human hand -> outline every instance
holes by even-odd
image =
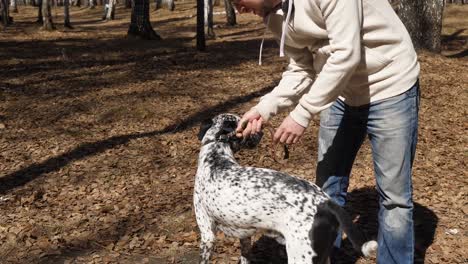
[[[273,140],[275,144],[279,142],[283,143],[284,144],[293,144],[297,142],[301,137],[304,133],[305,129],[305,127],[301,126],[288,115],[283,121],[276,131]]]
[[[262,127],[263,119],[260,114],[257,110],[253,108],[244,114],[238,124],[238,126],[236,129],[236,136],[239,137],[243,137],[245,138],[252,134],[252,135],[260,132]]]

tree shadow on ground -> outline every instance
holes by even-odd
[[[180,121],[156,131],[115,136],[104,140],[82,144],[70,151],[55,157],[50,158],[43,162],[31,165],[27,167],[7,175],[0,177],[0,195],[5,194],[18,187],[22,186],[44,174],[56,171],[74,161],[103,152],[109,149],[125,144],[131,140],[140,138],[151,137],[169,133],[178,133],[194,125],[207,118],[210,118],[219,113],[224,112],[240,104],[248,102],[253,99],[263,95],[270,91],[275,86],[272,84],[259,90],[243,96],[235,97],[227,101],[222,102],[206,109],[192,114]]]
[[[0,60],[15,59],[19,61],[27,60],[32,62],[27,64],[21,63],[14,66],[10,65],[0,65],[0,92],[5,92],[13,94],[33,96],[63,96],[63,92],[56,84],[45,87],[37,87],[42,83],[51,81],[67,83],[67,95],[75,97],[90,91],[102,89],[116,84],[121,85],[134,82],[136,77],[139,82],[157,79],[158,76],[177,71],[192,71],[198,69],[229,69],[247,61],[254,61],[257,57],[258,40],[234,41],[215,43],[208,46],[209,52],[198,52],[193,48],[187,47],[190,39],[170,39],[158,42],[145,42],[129,39],[95,40],[91,43],[88,39],[72,38],[63,38],[59,40],[31,41],[20,41],[0,42]],[[110,80],[102,80],[98,78],[102,72],[102,67],[112,67],[112,71],[129,70],[128,75]],[[40,80],[27,78],[18,84],[8,80],[14,77],[18,78],[40,74],[47,76]],[[83,73],[96,76],[92,85],[82,78]],[[63,69],[76,72],[63,74]],[[241,50],[244,52],[225,52]],[[65,53],[68,59],[63,59]],[[34,52],[41,49],[41,53]],[[270,39],[267,43],[273,43]],[[12,58],[11,54],[15,54]]]
[[[456,53],[448,55],[446,55],[446,57],[451,58],[462,58],[468,56],[468,49],[466,49],[466,45],[468,41],[467,37],[462,35],[461,34],[467,29],[460,29],[449,35],[442,35],[441,44],[443,48],[444,51],[449,51],[456,52]]]
[[[353,219],[359,216],[356,223],[368,238],[376,239],[377,235],[377,230],[378,196],[377,191],[373,188],[364,188],[355,190],[348,194],[348,201],[346,206],[346,210],[351,213]],[[437,229],[438,218],[432,210],[415,202],[414,220],[415,230],[415,263],[424,263],[427,248],[433,243],[436,227]],[[287,264],[287,257],[285,247],[277,243],[276,240],[264,236],[255,242],[252,251],[252,264]],[[343,242],[342,247],[338,252],[336,256],[336,264],[353,264],[357,262],[359,256],[352,246],[349,240],[345,239]]]

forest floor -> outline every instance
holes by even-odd
[[[221,112],[243,113],[279,81],[286,62],[279,57],[276,43],[267,35],[262,66],[257,65],[259,46],[264,30],[261,20],[252,15],[238,15],[238,26],[225,27],[225,15],[215,15],[217,39],[207,41],[207,52],[195,51],[195,1],[178,1],[173,13],[166,10],[150,11],[153,25],[164,41],[146,41],[126,38],[131,10],[119,6],[114,22],[101,22],[102,7],[93,10],[73,7],[71,19],[74,29],[63,29],[60,9],[52,8],[58,30],[51,32],[41,31],[36,21],[36,8],[19,6],[20,14],[14,14],[14,24],[0,31],[0,263],[197,263],[199,235],[192,208],[192,194],[199,144],[196,137],[200,121]],[[414,168],[414,186],[417,263],[468,263],[468,241],[467,108],[468,71],[467,66],[468,6],[449,5],[445,13],[443,53],[439,55],[420,52],[422,95],[420,113],[419,143]],[[353,170],[347,209],[370,237],[375,237],[377,228],[377,202],[369,144],[367,141],[360,151]],[[314,182],[318,118],[314,118],[301,143],[291,149],[289,163],[282,165],[274,162],[268,155],[268,136],[258,149],[241,151],[237,154],[240,164],[277,169]],[[286,263],[284,248],[263,237],[257,240],[254,247],[255,263]],[[238,263],[239,241],[219,234],[214,263]],[[358,257],[346,240],[339,256],[341,263],[375,263],[375,259],[366,260]],[[277,125],[282,115],[271,121]]]

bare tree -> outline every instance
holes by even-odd
[[[227,25],[232,26],[236,25],[237,24],[236,21],[235,9],[234,8],[231,0],[224,0],[225,9],[226,13],[227,21]]]
[[[205,0],[197,0],[197,25],[196,44],[197,50],[202,51],[204,51],[206,45],[204,25],[205,15],[204,16],[205,7],[204,9]]]
[[[131,17],[131,22],[128,31],[128,36],[141,37],[139,38],[155,40],[160,40],[161,38],[154,30],[150,22],[149,9],[149,0],[134,0]]]
[[[12,10],[13,13],[18,13],[17,0],[11,0],[11,2],[10,6]]]
[[[72,28],[70,21],[70,13],[69,9],[70,5],[70,0],[64,0],[64,26],[67,28]]]
[[[44,0],[37,0],[36,5],[37,3],[38,9],[38,14],[36,22],[42,24],[43,24],[43,20],[42,7],[42,1]]]
[[[55,28],[54,24],[53,23],[51,11],[51,7],[50,0],[42,0],[42,11],[43,29],[46,30],[54,30]]]
[[[216,37],[213,28],[213,24],[214,26],[213,19],[213,0],[204,0],[204,17],[205,29],[205,33],[206,37],[210,39],[214,39]]]
[[[204,16],[205,30],[205,34],[207,38],[212,39],[216,38],[213,27],[214,27],[213,17],[214,13],[214,0],[204,0]],[[232,26],[236,25],[236,19],[235,10],[232,4],[231,0],[224,0],[224,4],[226,13],[227,21],[227,25]]]
[[[396,5],[396,9],[399,16],[411,35],[413,42],[416,48],[420,48],[427,49],[434,52],[440,52],[441,48],[441,41],[442,19],[444,4],[444,0],[400,0]]]
[[[114,20],[115,15],[116,1],[117,0],[106,0],[106,3],[104,9],[104,14],[102,20]]]
[[[155,6],[155,10],[157,10],[163,7],[164,6],[166,6],[167,9],[174,12],[175,6],[174,0],[157,0],[155,1],[156,5]]]
[[[1,12],[0,18],[4,26],[7,26],[12,23],[12,19],[9,14],[9,4],[8,0],[0,0],[0,4]]]

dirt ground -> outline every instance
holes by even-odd
[[[278,82],[286,62],[278,56],[277,44],[267,35],[262,66],[257,65],[259,46],[264,31],[261,21],[252,15],[238,16],[238,26],[226,27],[224,15],[215,15],[217,39],[208,41],[206,52],[195,52],[195,1],[179,0],[173,13],[166,10],[151,11],[152,23],[164,41],[145,41],[126,38],[130,12],[119,5],[115,21],[101,22],[101,9],[72,8],[72,29],[64,29],[60,24],[55,32],[41,32],[35,21],[36,9],[19,6],[21,14],[13,14],[16,23],[0,32],[0,263],[197,263],[199,237],[192,207],[192,191],[199,145],[196,137],[199,121],[222,112],[243,113]],[[420,52],[422,93],[418,150],[414,168],[414,186],[417,263],[468,263],[467,195],[468,191],[466,163],[467,157],[467,50],[468,6],[449,5],[445,15],[443,53],[439,55]],[[367,235],[375,238],[377,202],[369,145],[366,141],[354,166],[347,209]],[[268,136],[258,149],[241,151],[237,156],[241,164],[277,169],[313,181],[316,162],[316,140],[318,119],[314,119],[301,143],[292,148],[287,165],[276,164],[268,154]],[[261,236],[254,246],[255,263],[286,263],[284,248]],[[219,234],[214,263],[238,263],[239,242]],[[358,257],[347,240],[339,255],[341,263],[375,263],[375,259],[366,260]],[[56,23],[63,21],[60,8],[52,8]],[[277,125],[283,115],[272,120]]]

